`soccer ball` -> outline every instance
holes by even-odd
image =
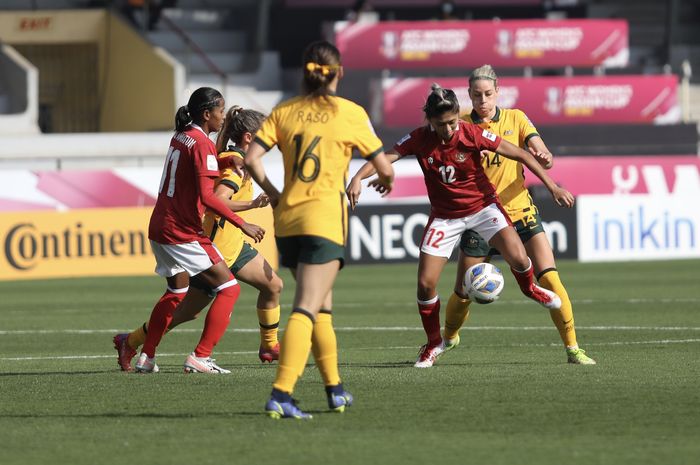
[[[480,263],[470,267],[465,273],[463,285],[468,296],[471,300],[481,304],[487,304],[497,300],[504,287],[504,278],[499,268],[489,263]]]

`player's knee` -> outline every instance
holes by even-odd
[[[510,266],[516,270],[520,271],[524,271],[528,269],[531,265],[530,259],[528,257],[524,249],[521,251],[517,251],[511,255],[511,261]]]
[[[240,286],[235,279],[232,279],[214,289],[217,295],[222,295],[237,298],[240,293]]]
[[[282,280],[279,276],[275,275],[268,283],[266,290],[270,296],[279,296],[283,289],[284,285]]]
[[[427,278],[419,277],[418,282],[418,296],[431,296],[436,294],[437,283],[433,279]]]

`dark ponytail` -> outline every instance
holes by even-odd
[[[229,139],[238,147],[242,142],[243,135],[247,132],[254,134],[258,131],[265,118],[264,114],[254,110],[248,109],[244,109],[239,106],[232,106],[228,111],[226,115],[224,125],[219,133],[216,143],[217,151],[220,153],[226,150]]]
[[[459,102],[453,90],[449,89],[443,89],[439,84],[435,83],[431,87],[431,91],[426,100],[423,110],[427,119],[442,115],[443,114],[448,112],[455,113],[459,113]]]
[[[218,106],[223,98],[222,94],[218,90],[207,87],[201,87],[194,91],[190,97],[187,105],[180,107],[177,111],[175,118],[175,129],[178,133],[184,131],[189,124],[194,122],[198,124],[202,122],[202,116],[205,110],[211,110]]]
[[[340,53],[336,47],[327,41],[316,41],[307,46],[303,54],[302,61],[303,73],[302,88],[303,94],[312,97],[322,97],[327,99],[330,94],[329,85],[338,74],[341,68],[340,59]]]
[[[181,132],[185,130],[186,126],[192,122],[187,106],[186,105],[180,107],[177,111],[175,117],[175,129],[177,132]]]

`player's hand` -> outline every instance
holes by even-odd
[[[257,225],[250,223],[245,223],[240,227],[244,233],[251,238],[257,243],[263,240],[265,234],[265,230],[261,227]]]
[[[265,193],[261,194],[251,202],[251,208],[262,208],[270,204],[270,199]]]
[[[487,160],[488,158],[492,152],[487,150],[481,150],[480,153],[482,159],[486,158]]]
[[[538,151],[531,147],[528,147],[528,150],[533,156],[540,165],[546,169],[552,168],[553,161],[553,157],[551,153],[547,152]]]
[[[551,193],[554,200],[559,206],[570,208],[573,207],[575,200],[573,195],[567,190],[560,187],[556,186]]]
[[[393,180],[387,180],[379,178],[376,178],[371,180],[368,184],[368,186],[373,188],[384,197],[392,191],[393,187]]]
[[[353,177],[350,182],[346,190],[346,195],[349,201],[352,210],[354,210],[359,200],[360,195],[362,190],[361,181]]]
[[[242,158],[235,156],[227,156],[229,157],[217,158],[219,170],[229,169],[229,168],[233,170],[235,174],[236,174],[242,178],[245,176],[245,171],[244,162]]]

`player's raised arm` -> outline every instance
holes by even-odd
[[[379,193],[384,195],[389,193],[393,187],[393,169],[390,165],[401,157],[399,154],[393,151],[385,153],[383,152],[373,159],[362,166],[350,181],[346,189],[346,194],[352,209],[357,205],[362,188],[361,181],[375,174],[379,174],[380,180],[383,172],[386,180],[390,170],[391,181],[388,190],[383,183],[378,181],[370,183]],[[380,160],[377,159],[381,156]]]
[[[550,192],[556,203],[560,206],[571,208],[574,203],[574,196],[568,191],[558,186],[554,182],[548,175],[545,170],[532,154],[503,139],[497,148],[497,152],[507,158],[521,162],[525,166],[542,181],[545,186]]]

